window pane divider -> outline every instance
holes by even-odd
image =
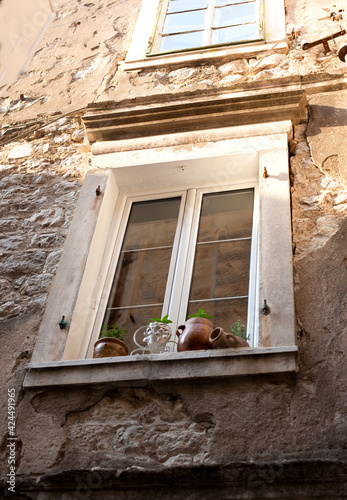
[[[163,305],[163,301],[162,303],[140,304],[138,305],[123,306],[108,308],[107,307],[107,311],[117,310],[134,309],[138,308],[137,309],[145,307],[152,307],[161,306]]]
[[[248,22],[236,24],[233,24],[220,26],[212,27],[212,30],[222,29],[226,28],[242,26],[254,24],[256,24],[256,21],[250,21]]]
[[[197,11],[206,10],[206,7],[200,7],[202,8],[197,8],[184,10],[172,12],[167,12],[167,16],[181,13],[193,12]]]
[[[132,249],[122,250],[120,253],[122,254],[132,252],[141,252],[149,250],[168,249],[174,248],[173,247],[173,245],[165,245],[167,246],[149,247],[136,249]]]
[[[241,299],[248,298],[248,295],[239,295],[241,296],[224,297],[220,297],[205,299],[199,299],[189,300],[189,304],[190,303],[211,302],[219,300],[236,300]]]
[[[192,33],[201,32],[204,30],[202,29],[195,29],[197,30],[183,31],[168,33],[162,33],[161,35],[163,38],[166,37],[175,35],[186,34]]]
[[[253,239],[250,237],[243,237],[241,238],[235,238],[220,240],[214,240],[203,242],[197,242],[197,246],[200,245],[212,244],[217,243],[233,242],[240,241],[247,241]]]
[[[230,3],[228,2],[222,5],[216,5],[215,9],[220,8],[222,8],[227,6],[231,6],[244,4],[249,3],[254,3],[255,0],[243,0],[245,1],[240,0],[239,2],[235,3]]]

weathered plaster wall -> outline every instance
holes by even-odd
[[[0,87],[0,113],[4,113],[7,118],[4,123],[59,111],[65,112],[84,107],[89,103],[162,93],[168,94],[168,98],[181,91],[223,87],[238,89],[237,81],[242,78],[242,82],[263,83],[275,78],[282,78],[287,85],[294,81],[309,80],[313,76],[325,78],[334,78],[346,73],[346,65],[337,58],[337,50],[347,39],[346,35],[330,42],[331,52],[325,55],[322,44],[304,52],[300,45],[305,41],[312,41],[339,31],[341,23],[345,27],[346,20],[334,20],[329,15],[340,8],[339,2],[329,4],[324,0],[309,2],[305,0],[285,0],[289,51],[275,49],[267,54],[252,58],[231,60],[227,58],[214,61],[210,64],[193,64],[124,72],[120,70],[120,63],[124,60],[130,41],[141,2],[137,0],[119,0],[97,3],[84,3],[78,0],[69,3],[55,0],[54,5],[57,16],[45,34],[31,63],[15,84]],[[26,98],[20,102],[21,93]]]
[[[24,394],[21,389],[25,363],[30,359],[47,294],[57,266],[90,153],[79,121],[76,117],[64,118],[29,136],[1,147],[0,154],[1,199],[0,204],[0,305],[2,351],[0,372],[2,388],[15,387],[17,391],[18,474],[28,498],[65,498],[56,492],[35,493],[33,483],[41,484],[43,474],[57,474],[76,469],[91,471],[93,467],[118,470],[116,476],[155,469],[248,462],[281,464],[289,460],[342,460],[347,447],[346,436],[345,358],[347,331],[347,253],[347,195],[345,139],[346,135],[346,90],[309,95],[310,117],[308,125],[297,125],[291,147],[291,159],[294,271],[299,373],[293,378],[266,377],[209,383],[157,385],[142,389],[102,387],[91,390],[49,390]],[[252,60],[224,61],[211,65],[125,73],[120,72],[118,62],[124,58],[140,3],[136,0],[118,1],[107,3],[55,2],[59,16],[48,31],[27,72],[13,86],[1,88],[0,109],[3,142],[34,125],[38,116],[42,122],[55,117],[54,113],[82,108],[91,102],[158,93],[170,94],[209,87],[229,88],[256,63]],[[309,81],[313,73],[322,79],[345,75],[346,66],[337,59],[335,44],[327,57],[319,46],[304,53],[298,44],[305,38],[313,40],[340,28],[329,16],[327,1],[286,1],[288,22],[299,27],[288,54],[270,54],[247,79],[248,83],[271,85],[272,78],[281,78],[284,83]],[[70,498],[100,498],[90,490],[103,483],[103,476],[78,483]],[[266,479],[246,484],[264,498],[264,482],[270,484],[275,476],[267,468]],[[6,473],[6,422],[1,420],[2,478]],[[5,414],[7,393],[1,393],[1,413]],[[334,498],[344,498],[347,494],[342,490],[334,493]],[[331,490],[321,491],[321,498],[331,498]],[[246,490],[240,498],[257,498]],[[179,496],[171,498],[197,498],[189,495]]]
[[[0,88],[0,113],[4,113],[8,117],[3,123],[16,119],[34,119],[39,115],[53,113],[57,111],[66,112],[85,107],[97,98],[117,71],[119,61],[124,59],[140,4],[140,0],[116,0],[84,3],[80,0],[69,2],[54,0],[56,17],[45,34],[30,64],[15,83]],[[25,101],[20,101],[20,94],[25,95]]]

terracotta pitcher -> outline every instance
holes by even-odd
[[[213,347],[218,349],[223,348],[232,348],[249,347],[248,342],[244,338],[238,337],[231,333],[225,333],[223,329],[217,326],[212,332],[209,339],[213,346]]]
[[[177,350],[180,351],[201,350],[212,349],[213,345],[210,341],[209,337],[214,328],[213,324],[208,319],[197,317],[195,318],[191,318],[186,321],[184,325],[180,325],[177,329],[176,333],[178,337],[178,345]]]

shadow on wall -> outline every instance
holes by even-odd
[[[347,109],[330,106],[311,105],[309,108],[310,121],[311,125],[307,132],[307,137],[310,137],[318,135],[321,133],[321,128],[334,127],[340,127],[347,126]]]

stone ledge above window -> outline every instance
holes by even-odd
[[[240,376],[287,373],[292,373],[296,371],[296,359],[298,350],[296,346],[281,347],[230,349],[198,351],[152,355],[138,355],[114,358],[90,359],[67,361],[32,363],[28,364],[24,385],[24,389],[33,389],[43,387],[78,386],[109,383],[113,386],[129,386],[143,387],[152,382],[169,382],[187,380],[191,381],[199,379],[213,379]]]

